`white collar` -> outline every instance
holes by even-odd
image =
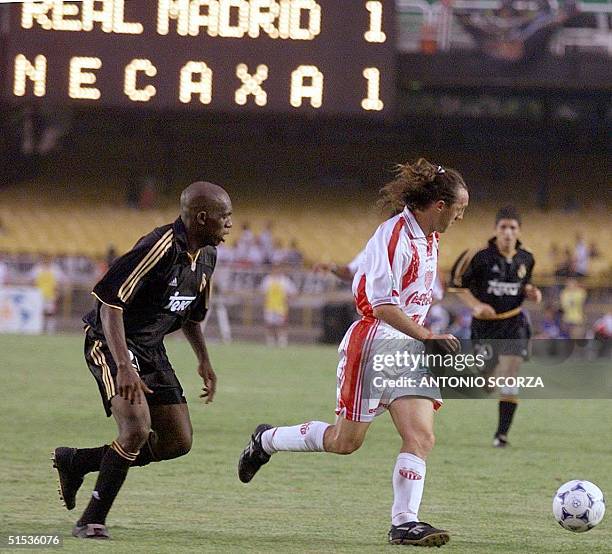
[[[406,220],[408,230],[411,238],[425,238],[425,234],[418,223],[412,211],[406,206],[402,212],[402,216]]]

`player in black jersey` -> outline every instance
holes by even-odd
[[[203,396],[210,403],[215,395],[216,376],[210,362],[200,324],[207,312],[211,281],[216,261],[216,247],[231,230],[232,205],[228,194],[218,185],[197,181],[183,191],[180,201],[180,215],[173,223],[157,228],[137,242],[133,249],[115,261],[92,291],[98,301],[95,309],[86,315],[85,359],[97,383],[107,416],[114,415],[118,428],[118,437],[109,445],[83,449],[59,447],[54,450],[54,464],[59,474],[61,496],[68,509],[74,509],[76,494],[86,473],[100,471],[91,500],[73,530],[73,535],[80,538],[109,539],[105,523],[107,514],[125,479],[130,466],[142,466],[152,462],[171,459],[188,453],[192,443],[192,428],[183,390],[167,357],[163,342],[165,335],[181,328],[198,358],[198,372],[203,380]]]
[[[495,237],[491,238],[485,248],[464,251],[459,257],[451,270],[451,291],[460,292],[460,299],[472,309],[471,339],[479,343],[482,352],[490,356],[491,368],[497,377],[517,377],[521,361],[528,358],[528,344],[531,333],[529,323],[521,308],[525,298],[540,303],[542,296],[540,290],[531,283],[534,261],[532,254],[523,248],[519,240],[521,221],[520,216],[514,208],[508,207],[499,210],[496,216]],[[507,437],[518,402],[518,388],[506,387],[500,390],[498,426],[493,443],[497,448],[508,445]]]

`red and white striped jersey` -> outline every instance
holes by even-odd
[[[373,318],[373,307],[385,304],[397,305],[416,322],[422,325],[433,300],[433,289],[436,277],[439,242],[439,234],[435,232],[426,237],[409,208],[405,208],[402,212],[381,224],[368,242],[354,277],[352,287],[358,312],[365,318]]]

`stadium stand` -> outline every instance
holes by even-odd
[[[55,193],[45,186],[46,193],[38,192],[35,186],[4,190],[0,214],[5,230],[0,236],[0,252],[15,254],[83,255],[102,259],[112,243],[121,252],[127,251],[137,239],[156,225],[160,225],[176,217],[176,208],[170,200],[160,201],[163,207],[147,210],[132,209],[122,204],[115,189],[83,189],[79,196],[71,197],[70,202],[57,200],[68,195]],[[262,231],[267,221],[275,221],[274,235],[286,246],[291,240],[296,240],[308,265],[317,261],[348,262],[365,243],[381,219],[374,207],[361,199],[349,204],[336,202],[318,195],[316,211],[301,209],[292,204],[270,205],[253,200],[241,202],[235,216],[234,231],[227,243],[231,246],[238,239],[242,222],[249,222],[255,234]],[[587,244],[596,246],[602,255],[592,261],[589,274],[594,276],[605,274],[612,265],[612,252],[604,246],[607,238],[612,235],[612,222],[603,205],[600,209],[566,212],[561,210],[544,212],[532,208],[523,210],[523,237],[525,245],[533,251],[537,261],[537,275],[553,275],[556,264],[550,254],[552,247],[573,248],[575,233],[581,233]],[[445,237],[441,254],[441,268],[446,271],[460,252],[480,241],[484,242],[492,233],[495,205],[469,209],[464,220]]]

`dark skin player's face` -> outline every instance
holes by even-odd
[[[232,227],[232,205],[228,196],[224,196],[219,198],[214,207],[207,212],[202,211],[198,213],[196,217],[197,227],[197,237],[201,247],[209,245],[216,246],[223,242],[225,237],[229,234]]]

